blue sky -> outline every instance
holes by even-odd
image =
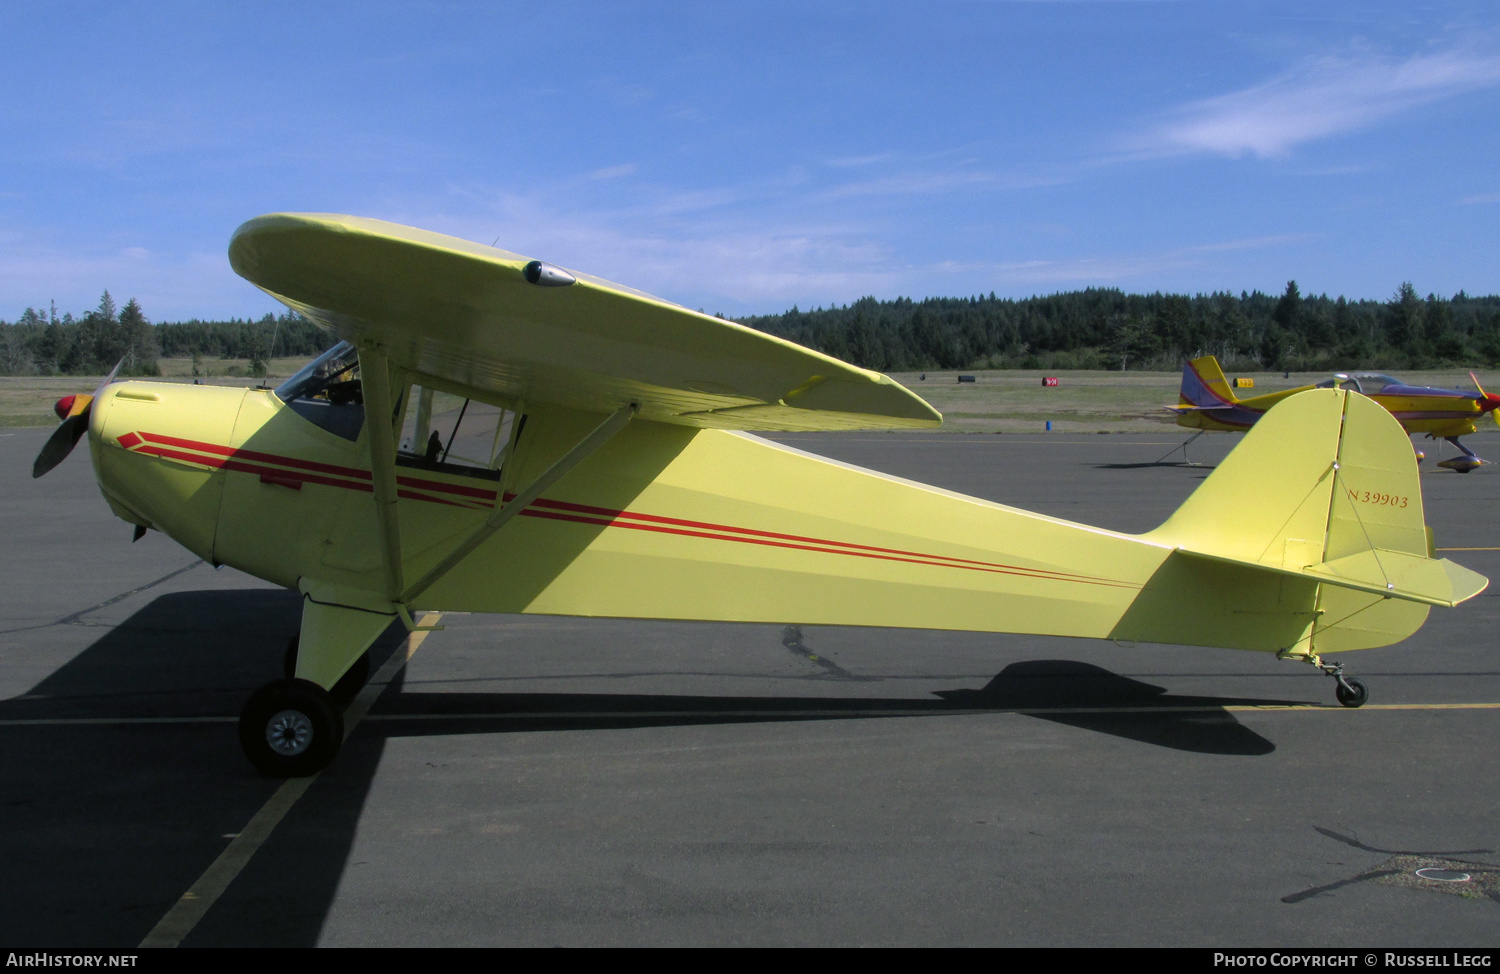
[[[693,307],[739,315],[878,298],[998,293],[1017,297],[1099,285],[1137,291],[1281,290],[1291,277],[1307,292],[1386,299],[1407,279],[1422,293],[1500,292],[1500,6],[1492,3],[1194,2],[945,2],[913,3],[4,3],[0,18],[7,54],[0,104],[0,318],[14,320],[28,304],[82,312],[108,287],[120,302],[134,295],[153,320],[261,314],[280,307],[232,274],[223,255],[236,225],[272,211],[342,212],[393,220],[481,241],[618,281]]]

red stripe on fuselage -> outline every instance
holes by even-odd
[[[1106,578],[824,539],[540,498],[519,513],[523,516],[716,540],[1034,578],[1040,580],[1132,588],[1139,586]],[[117,442],[134,452],[239,472],[372,493],[373,487],[370,471],[151,433],[126,433]],[[400,485],[476,499],[485,506],[475,507],[400,489],[397,497],[477,510],[493,509],[497,491],[398,475]],[[504,501],[511,501],[516,495],[505,494]]]

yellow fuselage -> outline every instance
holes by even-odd
[[[1257,535],[1236,556],[1284,573],[1224,562],[1182,561],[1177,548],[1220,543],[1226,517],[1208,510],[1191,525],[1177,517],[1149,535],[1134,536],[1066,522],[833,462],[744,434],[643,421],[631,424],[415,600],[424,608],[620,617],[851,625],[1018,632],[1277,650],[1296,645],[1346,649],[1391,643],[1420,627],[1427,606],[1322,587],[1314,579],[1285,575],[1322,559],[1323,520],[1301,532],[1310,540],[1265,552]],[[118,516],[167,533],[204,558],[307,593],[310,582],[370,601],[388,597],[365,435],[347,441],[306,420],[268,391],[128,382],[108,387],[93,409],[89,443],[101,488]],[[400,548],[405,578],[417,578],[437,564],[489,516],[498,499],[531,481],[600,420],[593,414],[553,407],[528,413],[524,434],[500,479],[398,467]],[[1287,530],[1277,504],[1294,511],[1338,447],[1341,394],[1332,394],[1317,407],[1319,431],[1288,451],[1266,430],[1264,448],[1302,472],[1261,484],[1264,461],[1247,455],[1241,469],[1221,472],[1217,504],[1257,512],[1269,532]],[[1322,625],[1346,615],[1360,608],[1361,628]]]
[[[1409,434],[1428,434],[1442,438],[1464,436],[1476,432],[1476,420],[1485,414],[1480,402],[1471,397],[1404,395],[1382,395],[1377,393],[1369,397],[1393,414]],[[1243,432],[1270,408],[1289,397],[1316,388],[1310,385],[1264,395],[1235,400],[1233,409],[1221,411],[1182,411],[1177,414],[1177,424],[1189,428],[1217,431]],[[1192,405],[1185,398],[1180,401],[1185,405]]]

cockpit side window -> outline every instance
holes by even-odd
[[[492,404],[464,398],[415,384],[407,390],[401,435],[398,439],[397,464],[498,481],[516,416],[514,412]]]

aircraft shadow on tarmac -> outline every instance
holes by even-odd
[[[259,776],[239,754],[234,718],[251,690],[279,674],[285,641],[297,628],[299,597],[290,591],[262,590],[170,593],[154,600],[22,696],[0,702],[0,721],[37,721],[0,727],[0,923],[0,941],[31,946],[135,946],[281,784]],[[1222,755],[1265,755],[1275,748],[1221,708],[1233,703],[1285,703],[1181,696],[1082,662],[1040,660],[1010,664],[984,688],[945,690],[923,699],[678,696],[627,694],[483,694],[406,692],[395,683],[347,742],[336,763],[317,780],[183,945],[315,945],[343,872],[386,739],[399,736],[885,717],[1009,711],[1163,747]],[[405,637],[397,625],[371,651],[375,670]]]
[[[1162,688],[1127,678],[1091,664],[1064,660],[1038,660],[1010,664],[982,689],[937,690],[933,698],[905,699],[859,697],[755,697],[564,693],[426,693],[406,691],[385,697],[370,720],[384,736],[670,726],[694,724],[937,716],[983,712],[1013,712],[1137,741],[1190,752],[1249,756],[1269,754],[1275,749],[1271,742],[1240,724],[1223,706],[1237,704],[1283,705],[1291,702],[1170,695]]]
[[[1212,471],[1216,465],[1196,462],[1172,461],[1151,461],[1147,462],[1113,463],[1094,464],[1094,469],[1124,470],[1169,467],[1177,467],[1208,471]]]

